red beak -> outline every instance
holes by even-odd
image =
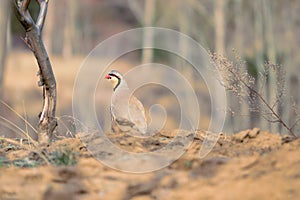
[[[106,79],[110,79],[111,78],[110,75],[106,75],[105,77]]]

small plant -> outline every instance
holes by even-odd
[[[14,160],[12,163],[14,166],[22,168],[30,168],[38,166],[40,164],[37,161],[29,159],[30,158],[24,158],[26,159],[18,160]]]
[[[51,164],[58,166],[65,165],[65,166],[76,165],[77,163],[77,156],[74,152],[67,148],[62,148],[64,149],[57,150],[51,153],[50,160],[51,160]]]
[[[283,118],[281,114],[282,110],[283,99],[285,87],[285,72],[282,66],[280,65],[269,63],[265,63],[263,72],[259,72],[259,76],[255,77],[250,75],[246,67],[246,62],[236,55],[235,56],[235,61],[231,61],[223,56],[211,53],[210,56],[213,62],[222,76],[222,80],[220,82],[226,90],[231,92],[238,98],[240,102],[245,101],[248,103],[250,112],[258,112],[266,120],[271,123],[279,123],[288,130],[293,137],[297,137],[293,130],[295,125],[290,126]],[[265,89],[264,87],[269,78],[270,71],[275,72],[276,76],[276,85],[277,83],[276,91],[276,95],[275,99],[270,99],[269,96],[264,94]],[[260,77],[260,80],[256,80],[257,77]],[[260,86],[255,85],[260,82]],[[295,121],[299,123],[299,120]]]
[[[0,168],[3,167],[5,159],[5,157],[0,156]]]
[[[187,169],[191,169],[193,164],[193,161],[191,160],[186,160],[184,163],[185,168]]]
[[[9,144],[1,149],[3,149],[3,150],[7,152],[8,151],[12,150],[16,150],[19,148],[17,146],[10,144]]]

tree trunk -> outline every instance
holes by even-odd
[[[192,75],[192,71],[190,68],[186,67],[186,60],[183,58],[187,58],[187,57],[189,54],[189,50],[186,38],[182,37],[181,36],[179,41],[180,56],[176,59],[176,63],[180,71],[185,75],[191,79],[189,80],[193,80]],[[188,10],[189,8],[187,4],[186,6],[186,2],[180,1],[178,1],[177,4],[178,8],[176,9],[181,10],[181,14],[178,17],[179,30],[181,33],[189,35],[190,31],[189,28],[189,24],[188,20],[190,19]]]
[[[243,21],[245,21],[242,8],[242,0],[234,0],[234,21],[235,25],[234,38],[234,44],[233,42],[234,47],[237,51],[238,52],[243,52],[244,47],[243,42],[244,38],[243,29]]]
[[[1,6],[0,9],[0,99],[2,99],[3,91],[3,83],[5,68],[7,52],[7,37],[8,31],[9,13],[9,2],[6,0],[4,1],[3,1]]]
[[[34,28],[30,31],[26,33],[26,39],[36,58],[40,69],[39,73],[40,73],[41,78],[39,82],[39,86],[43,86],[43,99],[44,97],[43,109],[40,115],[39,130],[40,128],[39,142],[44,143],[48,143],[52,133],[57,125],[55,117],[56,103],[56,83],[49,58],[38,30]]]
[[[274,42],[273,21],[272,23],[271,8],[272,6],[269,0],[262,0],[263,13],[264,19],[263,24],[265,29],[264,34],[265,47],[265,51],[267,55],[268,61],[271,63],[276,64],[276,52]],[[274,105],[275,109],[275,110],[280,111],[280,107],[278,103],[276,103],[276,98],[278,91],[277,83],[276,78],[277,74],[275,70],[270,70],[269,73],[268,77],[267,86],[266,88],[268,92],[268,101],[270,105]],[[270,131],[275,132],[279,132],[280,128],[280,123],[270,123]]]
[[[51,64],[46,50],[43,43],[41,36],[42,31],[45,19],[47,12],[48,0],[36,0],[40,7],[39,15],[35,23],[29,13],[28,6],[31,0],[18,0],[16,4],[16,0],[11,0],[12,6],[13,9],[17,18],[24,28],[26,32],[25,41],[28,46],[34,54],[36,58],[39,68],[39,72],[40,80],[38,83],[39,86],[43,86],[43,108],[40,114],[39,119],[39,135],[38,139],[40,144],[45,144],[49,143],[53,132],[57,125],[57,121],[55,117],[56,105],[56,83]]]
[[[243,46],[244,41],[243,26],[245,18],[244,17],[243,11],[242,0],[234,0],[234,21],[235,25],[233,47],[238,53],[238,54],[242,53],[244,49],[244,44]],[[236,98],[235,97],[231,100],[234,101],[234,104],[238,114],[239,112],[241,116],[235,116],[235,120],[236,126],[238,126],[239,130],[244,129],[242,130],[247,129],[253,127],[253,124],[250,124],[251,120],[251,113],[249,112],[250,108],[251,105],[246,101],[240,101]],[[243,73],[247,72],[247,67],[245,64],[242,69],[240,69]]]
[[[296,113],[294,108],[295,106],[299,108],[299,94],[300,96],[299,87],[299,71],[296,59],[294,55],[297,55],[298,49],[297,51],[298,45],[288,45],[285,50],[287,52],[287,56],[284,60],[283,66],[285,67],[286,71],[286,93],[282,109],[285,112],[283,113],[284,117],[291,127],[293,126],[293,131],[299,131],[300,125],[297,121],[299,119],[299,115]],[[298,16],[297,7],[295,7],[295,4],[287,4],[284,11],[283,22],[284,20],[284,29],[285,33],[284,41],[288,44],[293,44],[297,39],[298,35],[295,29],[298,20]]]
[[[257,1],[253,1],[254,7],[253,6],[254,20],[254,34],[255,36],[254,41],[255,55],[256,67],[259,72],[264,72],[264,57],[263,52],[264,54],[263,41],[263,26],[262,5],[262,0],[255,0]],[[252,122],[250,123],[256,123],[258,120],[260,128],[265,129],[270,129],[270,123],[260,116],[257,116],[256,113],[251,113],[252,117],[251,118]],[[267,90],[265,85],[264,90],[266,91],[261,91],[262,95],[264,99],[267,99]],[[264,107],[261,103],[259,107],[261,113],[263,113]],[[260,82],[256,81],[256,90],[259,91],[259,83]],[[266,83],[262,83],[260,84],[264,84]]]
[[[77,2],[76,0],[71,0],[73,1],[68,1],[66,2],[67,6],[64,28],[64,40],[63,51],[62,53],[64,58],[70,58],[73,54],[73,44],[75,32],[75,22]]]
[[[153,21],[155,13],[155,1],[157,0],[146,0],[145,3],[144,25],[144,27],[154,26],[153,25]],[[153,34],[152,30],[146,29],[148,30],[144,32],[143,41],[143,45],[146,47],[151,46],[153,42],[154,38],[153,39]],[[142,60],[143,63],[151,63],[153,59],[153,49],[143,49]]]
[[[215,5],[214,13],[215,23],[215,44],[216,52],[225,56],[225,16],[225,10],[226,0],[216,0],[214,1]]]

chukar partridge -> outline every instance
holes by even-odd
[[[111,105],[110,110],[112,118],[112,128],[113,132],[121,131],[126,132],[132,135],[139,135],[141,136],[146,134],[147,129],[147,125],[144,108],[142,104],[136,97],[132,95],[130,90],[124,78],[121,73],[115,70],[111,70],[105,77],[107,79],[112,83],[113,89],[113,94],[111,98]]]

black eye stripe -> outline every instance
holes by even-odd
[[[109,75],[117,78],[118,79],[120,79],[117,75],[109,73]]]
[[[108,75],[112,76],[118,79],[118,82],[114,89],[114,90],[119,86],[121,81],[120,77],[117,76],[117,75],[110,73]]]

